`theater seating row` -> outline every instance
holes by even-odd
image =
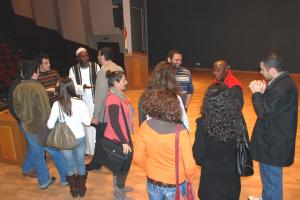
[[[9,86],[16,75],[16,72],[17,64],[20,59],[20,55],[14,53],[12,49],[10,47],[9,43],[1,42],[0,45],[0,85],[5,88],[9,87]]]

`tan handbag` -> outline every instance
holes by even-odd
[[[62,109],[60,105],[58,103],[59,111],[59,119],[55,126],[51,131],[47,139],[47,145],[51,147],[56,147],[56,148],[65,150],[66,149],[71,149],[75,148],[76,144],[76,139],[72,131],[68,126],[66,123],[64,118]]]

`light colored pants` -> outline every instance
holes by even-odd
[[[84,126],[85,133],[86,137],[86,151],[85,153],[90,155],[94,155],[95,146],[96,138],[96,129],[92,125],[88,127],[86,126]],[[83,100],[86,104],[88,109],[90,119],[92,120],[94,109],[94,104],[92,94],[91,92],[88,92],[86,95],[82,96]]]
[[[61,150],[64,156],[66,162],[67,168],[67,175],[70,176],[74,175],[75,173],[75,164],[76,164],[77,175],[84,175],[86,174],[86,170],[84,162],[86,147],[86,139],[87,138],[83,137],[81,138],[76,139],[76,145],[74,149],[68,150]]]

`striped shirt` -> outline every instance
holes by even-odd
[[[40,82],[46,89],[51,88],[55,88],[55,87],[57,83],[60,78],[60,76],[56,70],[50,69],[50,71],[44,72],[39,71],[39,77],[38,79]],[[58,101],[58,95],[57,91],[56,93],[51,92],[47,92],[49,97],[49,99],[51,106],[57,99]]]
[[[185,106],[186,100],[186,95],[189,94],[193,94],[194,90],[194,87],[192,81],[192,77],[190,71],[188,69],[181,67],[176,69],[176,80],[178,84],[181,91],[181,96],[184,104]]]

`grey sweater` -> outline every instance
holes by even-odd
[[[109,91],[108,81],[106,77],[106,73],[108,70],[113,71],[124,71],[121,67],[117,65],[113,62],[111,61],[107,61],[107,63],[101,67],[97,74],[96,84],[95,91],[95,106],[94,110],[93,117],[98,119],[99,122],[106,122],[105,115],[105,103],[107,95]]]

